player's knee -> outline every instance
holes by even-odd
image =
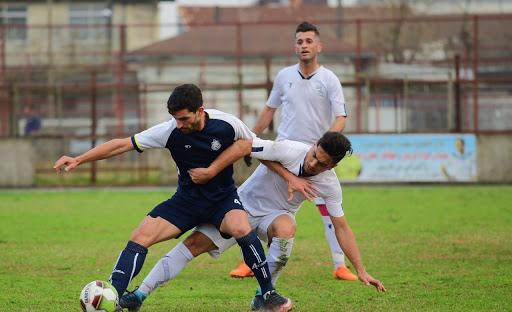
[[[270,238],[271,237],[288,238],[293,238],[296,232],[296,224],[294,220],[288,217],[280,217],[282,218],[277,218],[271,224],[267,230]]]
[[[247,227],[242,226],[238,226],[233,228],[232,227],[230,235],[236,238],[240,238],[245,236],[250,233],[251,229],[248,225]]]
[[[286,227],[282,227],[275,229],[275,233],[274,237],[287,238],[293,238],[296,232],[296,226],[294,225],[289,225]]]
[[[137,228],[137,229],[133,231],[130,237],[130,241],[132,241],[141,245],[147,248],[154,244],[153,238],[151,237],[150,232],[144,230],[144,228]]]

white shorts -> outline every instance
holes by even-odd
[[[223,238],[217,228],[211,224],[207,223],[202,223],[194,228],[192,232],[201,232],[211,239],[217,247],[217,249],[208,252],[212,258],[217,258],[228,249],[232,246],[236,244],[236,239],[232,237],[228,239]],[[295,222],[295,214],[292,213],[286,210],[280,210],[264,216],[255,217],[248,213],[249,223],[251,227],[261,240],[268,244],[267,228],[274,220],[276,218],[281,215],[289,215]]]
[[[325,203],[324,199],[320,197],[315,197],[317,198],[313,198],[315,203],[315,205],[325,205]]]

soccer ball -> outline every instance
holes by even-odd
[[[94,312],[98,311],[107,312],[115,312],[119,304],[119,299],[118,294],[116,290],[112,285],[108,283],[103,281],[98,280],[89,283],[84,287],[80,295],[80,301],[82,308],[83,312]]]

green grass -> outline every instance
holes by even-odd
[[[406,186],[400,187],[344,187],[344,206],[347,218],[356,236],[367,271],[385,284],[388,293],[379,293],[359,282],[336,281],[332,277],[332,264],[320,216],[312,204],[304,205],[298,215],[298,228],[291,259],[277,284],[278,291],[294,300],[294,311],[512,311],[512,186]],[[75,190],[59,192],[29,191],[0,191],[0,311],[80,311],[78,297],[83,286],[94,279],[107,280],[119,253],[124,247],[131,233],[148,211],[172,193],[163,191],[128,191]],[[228,273],[240,260],[239,248],[234,247],[216,261],[203,254],[190,263],[177,278],[156,290],[146,301],[143,311],[248,311],[250,300],[257,286],[255,279],[230,279]],[[132,286],[138,285],[160,257],[176,244],[174,240],[151,247],[142,272],[132,281]]]
[[[161,178],[161,174],[159,168],[146,168],[142,169],[136,166],[121,163],[117,164],[116,170],[113,170],[104,163],[97,165],[96,180],[96,186],[123,185],[135,185],[139,184],[148,185],[156,185],[160,184]],[[73,174],[63,174],[57,175],[52,168],[55,163],[43,162],[38,162],[36,169],[36,186],[41,187],[66,186],[91,186],[91,164],[85,164],[73,170]]]

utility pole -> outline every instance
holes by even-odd
[[[341,39],[343,35],[343,22],[342,24],[343,18],[343,9],[342,0],[338,0],[337,13],[337,22],[338,20],[337,29],[337,35],[338,39]]]

